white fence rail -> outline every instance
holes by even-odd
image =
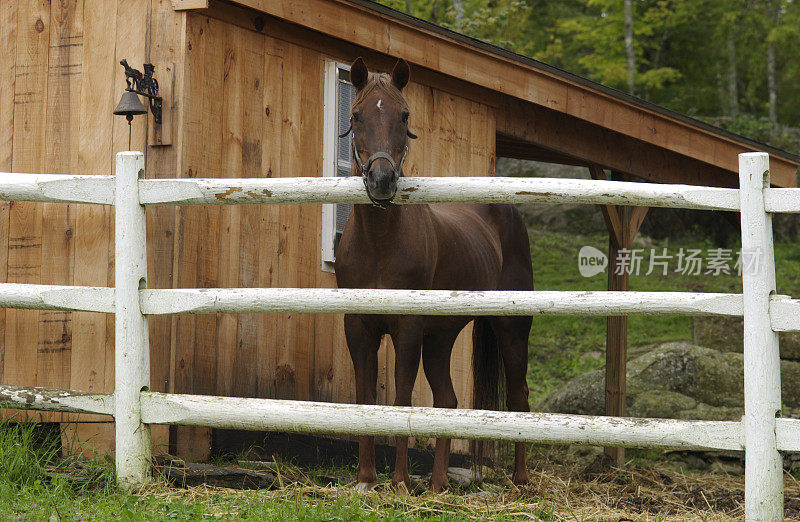
[[[92,288],[0,283],[0,307],[115,312],[115,391],[113,395],[0,385],[0,405],[4,407],[105,414],[115,416],[117,477],[121,485],[130,486],[148,480],[150,456],[149,424],[178,424],[214,427],[305,432],[514,440],[545,443],[567,443],[689,449],[745,450],[746,460],[746,519],[751,520],[779,520],[783,512],[782,466],[779,451],[800,451],[800,421],[780,419],[780,372],[776,331],[800,331],[800,301],[776,295],[771,225],[772,212],[800,212],[800,189],[769,189],[767,153],[740,154],[740,189],[586,180],[479,178],[401,178],[396,200],[400,203],[447,202],[523,202],[633,205],[741,211],[743,252],[757,252],[750,270],[743,271],[743,294],[668,292],[494,292],[333,289],[146,289],[144,205],[284,204],[289,203],[369,203],[359,178],[311,178],[144,180],[142,153],[118,153],[116,176],[77,176],[0,174],[0,200],[115,204],[116,288]],[[745,317],[745,414],[741,422],[722,422],[639,419],[548,414],[353,405],[150,393],[149,386],[149,350],[146,315],[163,314],[257,312],[456,314],[461,315],[723,315]]]
[[[686,293],[681,292],[539,291],[460,291],[438,290],[330,289],[264,288],[237,288],[233,289],[188,289],[146,290],[141,293],[142,311],[146,314],[291,313],[421,314],[428,315],[510,316],[517,315],[583,315],[596,316],[619,315],[697,315],[742,316],[742,294]]]
[[[459,177],[437,178],[399,178],[395,202],[407,204],[442,202],[498,203],[571,203],[633,205],[714,210],[739,210],[739,190],[710,187],[576,179]],[[359,177],[294,178],[142,180],[140,184],[140,202],[146,205],[215,205],[238,204],[335,203],[370,203]]]
[[[47,310],[80,311],[111,313],[115,313],[114,298],[114,289],[105,287],[82,287],[32,284],[0,283],[0,308],[36,309]]]
[[[145,393],[142,398],[144,423],[204,426],[229,429],[268,430],[308,433],[342,433],[358,435],[464,438],[566,444],[590,444],[695,450],[712,449],[743,450],[741,422],[682,421],[665,419],[643,419],[477,410],[447,410],[425,407],[368,406],[284,400],[252,399],[154,393]]]
[[[0,182],[0,200],[9,201],[57,202],[66,203],[90,203],[110,205],[114,203],[114,176],[70,175],[3,173]]]
[[[84,413],[114,415],[114,396],[109,394],[94,394],[88,392],[8,385],[0,385],[0,406],[24,409],[32,409],[46,411],[57,411],[75,413]]]

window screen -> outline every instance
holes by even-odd
[[[337,105],[338,135],[346,131],[350,123],[350,108],[355,97],[355,89],[350,82],[349,70],[342,68],[337,68]],[[338,138],[337,149],[337,166],[336,175],[340,177],[351,176],[351,141],[349,133],[346,137]],[[352,208],[351,204],[335,204],[334,257],[338,247],[339,241]]]

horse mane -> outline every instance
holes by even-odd
[[[374,89],[379,88],[381,89],[404,108],[408,108],[408,102],[402,93],[394,84],[391,79],[390,75],[383,73],[370,74],[367,84],[362,90],[358,90],[353,104],[353,108],[359,105]]]

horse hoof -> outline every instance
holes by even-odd
[[[512,483],[517,486],[527,486],[530,482],[529,476],[527,470],[523,473],[518,473],[520,474],[515,473],[512,478]]]
[[[411,487],[411,482],[410,478],[408,474],[393,474],[392,479],[392,486],[396,487],[399,491],[410,491]]]
[[[444,481],[443,483],[439,483],[431,482],[429,486],[430,491],[434,493],[443,493],[447,491],[449,487],[448,481]]]
[[[377,484],[377,482],[358,482],[355,488],[357,492],[362,493],[367,493],[373,490]]]

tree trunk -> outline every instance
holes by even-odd
[[[670,35],[670,30],[668,28],[663,31],[658,48],[657,48],[652,64],[652,69],[658,69],[660,65],[660,59],[661,57]]]
[[[777,96],[775,62],[775,46],[773,42],[769,42],[767,50],[767,76],[769,103],[769,119],[773,124],[777,124]]]
[[[775,43],[771,37],[768,42],[767,53],[767,77],[768,89],[769,111],[769,119],[773,124],[777,124],[778,120],[777,115],[777,91],[776,68],[776,54]],[[777,28],[780,22],[782,7],[780,0],[775,0],[769,4],[770,11],[769,18],[772,23],[772,28]]]
[[[462,0],[452,0],[453,7],[455,12],[455,21],[460,22],[464,19],[464,9]]]
[[[406,13],[413,16],[413,13],[411,4],[411,0],[406,0]]]
[[[728,112],[729,116],[734,116],[738,114],[738,99],[736,57],[735,40],[733,31],[729,31],[727,42],[728,52],[728,76],[727,80],[728,84]]]
[[[630,94],[634,94],[635,88],[635,57],[633,45],[633,27],[632,4],[632,0],[625,0],[624,5],[624,18],[625,16],[624,29],[625,35],[624,35],[627,60],[628,78],[628,90]]]
[[[431,19],[433,23],[438,24],[438,12],[439,0],[434,0],[431,15]]]

